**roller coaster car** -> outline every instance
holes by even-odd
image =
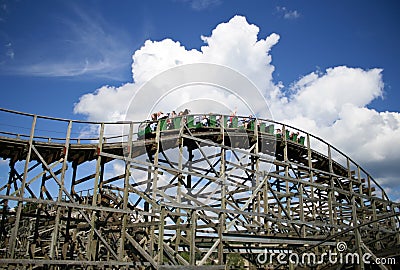
[[[166,131],[179,130],[181,126],[182,117],[179,116],[171,119],[167,118],[161,119],[156,122],[148,120],[141,123],[138,128],[138,138],[139,140],[143,139],[154,138],[156,133],[154,129],[151,128],[151,124],[154,124],[155,126],[160,125],[160,131],[162,132]],[[260,132],[265,133],[276,136],[277,139],[282,139],[282,134],[274,134],[274,124],[266,125],[266,123],[260,123],[258,126],[255,119],[249,119],[246,126],[239,126],[238,117],[234,117],[230,119],[225,116],[223,126],[228,129],[245,130],[248,132],[253,133],[255,128]],[[211,115],[207,117],[207,124],[204,124],[200,118],[196,118],[192,115],[188,115],[185,119],[185,123],[190,130],[200,130],[205,131],[207,130],[212,131],[219,127],[220,125],[216,115]],[[292,133],[291,135],[289,130],[286,130],[286,139],[303,145],[305,144],[305,136],[298,136],[298,133]]]
[[[141,123],[138,128],[138,139],[142,139],[154,137],[154,135],[150,126],[150,121],[146,120],[146,121]]]

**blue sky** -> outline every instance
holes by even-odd
[[[340,65],[365,68],[383,68],[384,99],[377,99],[370,105],[379,110],[398,110],[400,79],[398,75],[400,60],[400,38],[397,26],[400,20],[397,14],[399,1],[214,1],[210,0],[188,1],[173,0],[155,1],[104,1],[2,1],[0,5],[0,84],[3,93],[0,106],[35,113],[77,118],[83,117],[73,114],[73,105],[81,95],[104,85],[119,85],[132,79],[130,66],[132,53],[141,47],[146,39],[157,40],[168,38],[178,41],[187,48],[200,48],[203,44],[200,35],[208,35],[214,27],[237,14],[244,15],[250,23],[258,25],[260,29],[259,37],[264,37],[275,31],[281,36],[279,44],[273,48],[272,62],[275,67],[274,79],[281,81],[287,86],[294,81],[314,70]]]
[[[92,99],[101,105],[106,100],[122,101],[115,92],[132,91],[133,69],[138,79],[141,72],[150,70],[153,75],[174,55],[184,62],[189,62],[203,54],[207,61],[214,61],[236,68],[256,81],[265,76],[272,83],[271,92],[279,93],[279,98],[269,98],[271,102],[276,101],[276,114],[279,119],[316,133],[359,161],[389,189],[393,198],[400,199],[400,189],[396,189],[400,146],[394,142],[400,140],[399,94],[400,41],[398,12],[400,5],[398,1],[256,1],[219,0],[81,1],[70,0],[14,1],[0,0],[0,86],[2,90],[0,107],[37,114],[76,119],[102,119],[115,112],[104,110],[103,115],[93,108]],[[247,48],[246,41],[254,39],[255,33],[263,52]],[[145,54],[153,53],[158,61],[147,64]],[[235,53],[231,56],[224,54],[225,41]],[[305,106],[304,99],[315,96],[313,106]],[[239,60],[247,59],[244,51],[249,53],[248,60],[241,69]],[[353,135],[349,137],[342,136],[350,129]],[[242,43],[232,42],[232,38],[243,39]],[[331,105],[323,102],[329,99],[333,100]],[[378,127],[372,134],[371,125]],[[132,56],[137,66],[132,68]],[[208,44],[201,36],[209,37]],[[259,58],[262,63],[252,65]],[[204,52],[212,47],[212,52]]]

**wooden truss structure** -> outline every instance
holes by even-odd
[[[269,268],[283,269],[295,267],[291,263],[283,264],[274,257],[267,265],[260,262],[258,255],[263,252],[289,254],[295,252],[300,255],[311,251],[318,255],[330,250],[336,251],[340,241],[348,246],[346,251],[361,255],[367,252],[374,258],[396,258],[400,261],[399,204],[389,200],[385,192],[373,178],[349,157],[321,139],[301,130],[269,120],[258,120],[251,127],[229,126],[225,116],[219,116],[220,126],[214,123],[205,127],[191,124],[187,115],[171,131],[158,124],[155,131],[138,138],[138,128],[141,123],[130,122],[108,123],[84,122],[33,115],[1,109],[0,157],[8,162],[0,164],[0,223],[0,268],[29,269],[51,268],[56,269],[112,269],[116,268],[145,269],[229,269],[234,255],[245,259],[245,264],[236,268],[265,269]],[[329,269],[332,265],[324,260],[314,269]],[[335,269],[351,267],[344,262],[337,262]],[[361,261],[355,268],[369,268]],[[283,130],[281,135],[274,134],[275,127]],[[20,133],[28,126],[30,130],[26,136]],[[239,118],[239,123],[250,119]],[[49,136],[55,132],[63,135]]]

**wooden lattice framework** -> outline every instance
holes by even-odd
[[[74,268],[197,269],[226,269],[232,254],[246,258],[246,263],[241,267],[267,267],[256,260],[259,252],[296,252],[300,254],[311,251],[318,254],[335,249],[338,242],[346,242],[348,251],[361,254],[368,252],[377,257],[395,257],[400,255],[399,213],[400,205],[391,201],[378,183],[354,161],[336,148],[309,133],[275,121],[257,119],[258,128],[240,128],[240,123],[250,120],[239,116],[237,126],[229,127],[226,123],[227,116],[218,116],[222,125],[194,126],[188,122],[188,116],[174,130],[166,130],[160,123],[152,135],[139,139],[137,132],[140,123],[130,122],[108,123],[87,122],[45,117],[1,109],[0,157],[8,162],[8,170],[1,164],[0,200],[1,204],[0,268],[28,269],[50,267],[54,269]],[[292,264],[282,265],[274,259],[268,267],[291,268]],[[27,135],[22,135],[21,126],[31,128]],[[282,136],[276,136],[274,128],[282,129]],[[317,269],[330,268],[329,264],[323,263]],[[298,133],[296,140],[290,137],[291,132]],[[334,267],[345,268],[350,266],[343,263]],[[119,134],[110,135],[110,130],[119,130]],[[361,263],[354,267],[362,269],[367,266]],[[52,132],[58,132],[61,136],[48,136]]]

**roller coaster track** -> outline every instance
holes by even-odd
[[[293,264],[280,262],[274,256],[267,265],[259,260],[259,254],[295,253],[300,254],[311,251],[318,255],[328,251],[337,251],[337,243],[346,243],[347,251],[361,256],[368,252],[374,258],[393,258],[400,262],[400,204],[391,201],[383,189],[370,175],[348,156],[322,139],[297,128],[270,120],[258,119],[250,126],[244,127],[239,123],[249,123],[250,119],[238,116],[236,125],[226,125],[227,116],[218,116],[221,124],[197,125],[190,122],[201,115],[184,116],[173,129],[168,129],[160,122],[152,133],[138,134],[142,122],[99,122],[79,121],[42,116],[0,109],[0,157],[4,160],[0,165],[0,200],[1,204],[0,249],[0,269],[98,269],[267,269],[293,269]],[[313,269],[370,269],[363,261],[357,264],[321,262]],[[274,128],[282,129],[282,136],[275,135]],[[384,270],[391,266],[379,265]]]

